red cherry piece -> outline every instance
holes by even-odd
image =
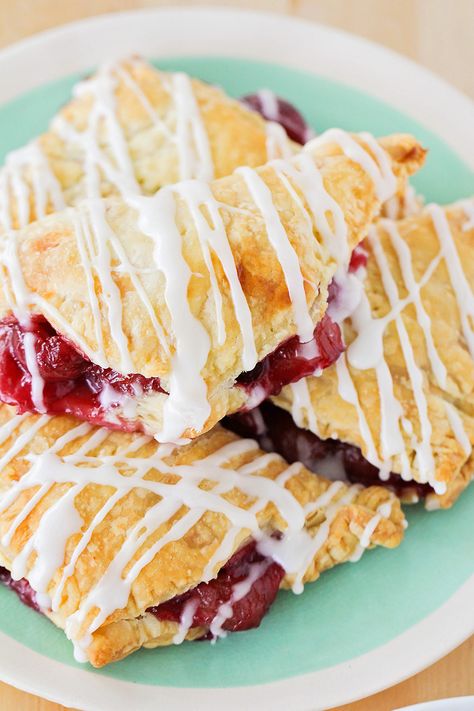
[[[298,143],[303,144],[307,142],[314,134],[299,111],[290,103],[282,99],[269,90],[262,90],[262,91],[244,96],[241,100],[244,104],[261,115],[264,119],[278,123],[284,128],[289,138]]]
[[[23,578],[19,580],[13,580],[10,573],[7,569],[0,567],[0,583],[13,590],[24,604],[37,611],[41,612],[37,602],[35,592],[26,579]]]
[[[335,362],[344,349],[344,344],[339,326],[326,314],[315,328],[313,339],[306,343],[302,343],[297,336],[289,339],[266,357],[251,371],[241,374],[238,379],[238,383],[247,391],[253,408],[268,397],[277,394],[284,385],[294,382],[312,374],[319,369],[323,369]]]
[[[43,380],[43,403],[46,411],[52,414],[71,414],[94,423],[129,431],[134,429],[133,423],[119,421],[116,416],[112,422],[106,415],[108,410],[116,405],[113,394],[107,397],[108,406],[104,407],[99,396],[107,384],[119,395],[139,397],[142,393],[161,390],[159,378],[147,378],[139,374],[123,375],[111,369],[104,369],[93,364],[80,353],[41,316],[32,316],[28,323],[22,324],[12,316],[0,321],[0,400],[12,405],[16,405],[21,412],[35,411],[31,390],[32,378],[26,363],[24,341],[26,333],[34,333],[34,346],[39,373]]]
[[[52,381],[75,379],[84,371],[87,366],[87,362],[80,353],[63,338],[59,335],[55,334],[46,339],[41,343],[36,342],[37,360],[40,374],[45,380]]]
[[[236,585],[246,579],[257,565],[261,566],[261,574],[253,583],[248,593],[238,601],[232,603],[232,614],[221,626],[228,631],[240,631],[257,627],[276,597],[284,572],[280,565],[264,557],[257,551],[255,542],[251,542],[235,554],[219,572],[216,578],[207,583],[201,583],[192,590],[148,610],[160,620],[180,621],[185,605],[192,600],[196,605],[192,625],[209,627],[223,604],[231,603],[233,592]]]
[[[368,254],[363,242],[356,246],[352,253],[350,262],[349,267],[349,272],[352,273],[356,272],[360,267],[364,268],[367,266]]]

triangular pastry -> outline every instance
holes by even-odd
[[[186,446],[161,445],[146,436],[100,429],[67,417],[17,415],[11,407],[0,406],[0,565],[0,580],[17,591],[23,601],[50,617],[73,641],[77,659],[100,666],[122,658],[141,646],[152,647],[209,636],[217,638],[231,631],[257,627],[281,587],[290,587],[300,593],[305,582],[316,580],[321,572],[349,559],[357,560],[366,548],[378,545],[395,548],[402,540],[405,523],[398,499],[382,487],[349,486],[314,475],[299,464],[288,465],[277,455],[263,453],[254,441],[241,439],[219,427]]]
[[[239,168],[233,175],[213,182],[186,181],[161,189],[153,198],[130,194],[120,198],[90,200],[3,237],[1,260],[3,278],[1,341],[3,379],[0,388],[3,401],[40,412],[68,412],[91,421],[127,429],[142,429],[167,442],[195,436],[211,427],[228,412],[257,404],[282,386],[331,363],[343,348],[338,328],[325,316],[329,284],[336,273],[341,279],[350,267],[352,251],[365,235],[380,206],[423,162],[424,151],[411,136],[391,136],[378,142],[368,133],[354,136],[333,129],[307,144],[303,151],[288,160],[273,161],[259,169]]]
[[[361,302],[344,323],[344,335],[348,348],[336,363],[318,377],[312,377],[285,388],[275,400],[276,404],[292,413],[294,420],[268,405],[243,423],[231,425],[241,432],[258,433],[267,448],[274,446],[289,460],[301,459],[316,471],[323,472],[330,466],[340,477],[345,475],[352,481],[375,483],[379,477],[405,499],[424,497],[429,509],[450,507],[474,475],[472,448],[474,437],[474,202],[471,198],[444,209],[430,204],[420,215],[398,222],[382,220],[371,230],[366,245],[368,255],[367,270]]]
[[[257,167],[272,159],[289,157],[302,147],[289,139],[277,121],[266,121],[242,103],[227,96],[222,90],[180,72],[163,72],[141,58],[130,58],[120,62],[103,64],[95,74],[74,86],[72,99],[54,117],[47,132],[23,147],[9,153],[0,172],[0,230],[21,227],[47,214],[77,203],[86,198],[104,197],[132,192],[149,195],[165,185],[185,179],[203,179],[208,181],[228,175],[241,165]],[[409,191],[400,183],[396,194],[390,197],[384,209],[397,214],[415,204]]]
[[[48,131],[24,147],[9,153],[0,174],[0,229],[19,228],[47,214],[78,203],[83,199],[124,193],[153,194],[162,186],[182,180],[198,178],[208,181],[228,175],[240,165],[259,166],[273,158],[284,157],[296,149],[280,126],[267,122],[219,89],[184,74],[159,71],[142,59],[103,64],[97,73],[73,87],[74,98],[59,111],[52,121]]]

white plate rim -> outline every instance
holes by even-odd
[[[256,711],[266,707],[276,711],[286,711],[290,708],[300,711],[320,711],[368,696],[400,682],[432,664],[464,641],[474,630],[474,610],[472,604],[474,593],[474,574],[438,609],[391,641],[367,653],[326,669],[267,684],[239,687],[213,688],[179,688],[136,684],[98,675],[57,662],[30,649],[0,632],[0,679],[27,692],[85,711],[128,711],[133,708],[142,711],[156,711],[158,701],[166,711],[219,711],[224,708],[228,711]],[[444,634],[444,645],[440,655],[440,629]],[[377,664],[377,678],[373,673]]]
[[[474,167],[474,104],[470,99],[427,70],[387,49],[344,32],[303,20],[267,13],[219,8],[181,8],[148,9],[97,16],[46,31],[0,51],[0,104],[38,85],[36,77],[41,73],[41,84],[85,69],[105,59],[137,51],[137,35],[141,54],[154,57],[180,55],[219,55],[271,61],[315,73],[356,87],[390,104],[419,121],[443,138],[463,159]],[[169,710],[205,709],[257,709],[270,703],[275,711],[291,706],[299,711],[322,709],[367,696],[407,678],[451,651],[474,631],[474,610],[468,610],[474,591],[474,575],[441,607],[392,641],[364,655],[327,669],[264,685],[218,689],[191,689],[138,685],[88,673],[41,656],[5,635],[0,633],[0,678],[10,684],[63,704],[93,711],[124,710],[129,708],[156,709],[157,699]],[[372,678],[374,661],[379,669],[377,679]],[[176,50],[179,25],[179,46],[186,46],[186,52]],[[440,628],[448,631],[441,640],[437,633]],[[350,64],[344,59],[349,53],[352,58]]]

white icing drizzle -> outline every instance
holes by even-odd
[[[446,264],[459,309],[463,334],[472,358],[474,358],[474,293],[463,270],[462,265],[445,212],[437,205],[431,204],[426,208],[431,217],[441,246],[442,254]]]
[[[76,85],[74,92],[75,97],[91,96],[92,101],[88,115],[86,128],[82,131],[78,131],[62,116],[55,117],[51,124],[52,130],[66,143],[77,144],[82,154],[85,187],[87,197],[93,198],[101,195],[101,183],[105,179],[115,186],[120,194],[140,192],[129,153],[126,139],[116,113],[116,101],[115,92],[119,82],[113,64],[104,64],[94,77]],[[105,148],[101,143],[105,141]]]
[[[279,118],[279,114],[278,99],[275,93],[268,89],[264,88],[256,92],[257,97],[259,98],[262,106],[262,112],[270,121],[277,122]]]
[[[171,129],[159,116],[138,84],[124,66],[109,63],[102,66],[95,77],[80,83],[75,90],[75,96],[93,95],[93,102],[86,131],[77,131],[61,117],[57,117],[52,124],[53,129],[67,142],[78,142],[84,152],[84,166],[89,197],[94,197],[100,192],[99,171],[123,194],[142,192],[135,178],[134,168],[128,153],[127,143],[116,113],[115,93],[119,77],[135,95],[151,118],[154,127],[164,134],[167,140],[177,145],[180,179],[196,178],[212,180],[214,169],[207,134],[192,87],[189,77],[181,73],[173,74],[161,74],[161,79],[173,102],[175,130]],[[114,165],[99,143],[98,132],[103,122],[107,128],[107,142],[114,159]]]
[[[303,591],[303,581],[304,573],[320,549],[326,542],[329,534],[330,526],[340,507],[350,503],[361,489],[360,485],[352,486],[347,491],[337,502],[331,504],[344,485],[341,481],[331,482],[327,490],[314,501],[305,506],[305,514],[309,517],[320,509],[325,510],[325,519],[315,535],[308,540],[307,534],[300,530],[288,530],[283,537],[279,539],[264,537],[258,542],[258,549],[262,554],[270,557],[281,565],[293,579],[292,589],[297,595]]]
[[[261,214],[264,221],[268,239],[275,251],[281,266],[292,304],[294,318],[298,334],[302,341],[310,341],[313,335],[314,325],[308,307],[304,285],[304,281],[298,256],[290,241],[287,233],[282,223],[277,209],[273,202],[271,191],[256,171],[247,167],[240,167],[235,172],[243,177],[251,197]]]
[[[214,178],[214,168],[207,134],[193,90],[190,78],[185,73],[175,73],[171,78],[170,83],[166,82],[168,89],[172,95],[176,111],[176,133],[181,180],[193,178],[209,181]]]
[[[408,184],[406,187],[404,194],[403,217],[408,217],[413,216],[420,213],[422,209],[424,200],[423,197],[418,194],[417,193],[412,185]]]
[[[65,141],[79,146],[83,153],[83,165],[87,197],[100,197],[102,179],[108,179],[122,195],[139,194],[140,188],[136,180],[125,136],[117,114],[115,91],[120,77],[139,99],[156,125],[169,134],[168,138],[176,142],[179,155],[186,164],[182,166],[181,174],[187,177],[191,168],[195,171],[190,174],[211,180],[213,172],[207,137],[194,96],[189,78],[182,74],[162,76],[175,101],[176,117],[176,133],[171,135],[150,104],[146,96],[127,70],[120,65],[108,63],[102,66],[95,77],[75,86],[74,96],[92,96],[86,129],[79,132],[60,115],[52,123],[52,130]],[[62,209],[65,204],[59,185],[36,141],[24,148],[9,155],[0,176],[0,227],[11,229],[11,198],[14,197],[20,226],[30,223],[30,201],[34,203],[37,216],[44,216],[49,199],[56,211]],[[80,253],[85,272],[94,319],[98,350],[93,353],[93,359],[102,366],[106,365],[100,321],[100,310],[93,289],[92,259],[103,286],[102,295],[109,311],[109,322],[111,333],[120,354],[121,368],[124,372],[134,372],[125,334],[122,329],[121,298],[111,274],[110,252],[104,237],[108,237],[121,260],[121,266],[129,267],[119,241],[109,234],[101,205],[91,203],[89,209],[92,231],[97,243],[97,252],[93,251],[91,235],[86,248],[80,236],[81,228],[76,224]],[[139,279],[138,275],[128,268],[129,275],[146,308],[159,339],[166,352],[168,348],[163,332]],[[36,373],[32,372],[35,399],[40,403],[40,382]],[[29,171],[31,175],[32,193],[24,177]],[[19,284],[23,292],[18,273],[15,280],[16,292]],[[195,148],[195,156],[191,162],[190,156]],[[90,355],[90,349],[86,347],[85,352]]]
[[[350,562],[357,562],[362,556],[365,551],[369,546],[373,535],[381,519],[389,519],[391,514],[394,499],[392,498],[379,506],[376,512],[366,525],[361,535],[357,546],[353,554],[350,558]]]
[[[285,130],[279,122],[281,118],[281,114],[278,102],[278,97],[273,91],[264,88],[256,92],[256,96],[260,99],[263,114],[267,121],[267,134],[270,140],[267,143],[267,151],[268,159],[283,157],[283,158],[290,157],[294,150]],[[310,127],[306,127],[304,138],[304,143],[314,137],[314,132]]]
[[[305,414],[307,418],[309,429],[319,437],[319,431],[316,414],[312,404],[307,379],[304,378],[289,385],[292,395],[292,416],[296,424],[300,427],[305,427]]]
[[[105,354],[101,320],[101,313],[98,299],[96,294],[91,256],[94,254],[91,235],[88,223],[84,214],[80,212],[72,215],[77,246],[81,261],[88,293],[89,304],[92,312],[97,347],[94,356],[95,361],[103,367],[107,363]]]
[[[254,563],[245,579],[233,585],[231,597],[229,601],[220,605],[214,618],[210,626],[210,631],[213,636],[213,643],[219,638],[225,637],[228,633],[222,628],[226,621],[232,617],[234,605],[249,593],[253,585],[265,572],[272,561],[268,558],[258,563]]]
[[[240,529],[236,526],[232,526],[225,535],[221,543],[209,560],[204,569],[202,577],[203,582],[207,582],[216,576],[216,573],[223,561],[229,560],[235,548],[235,541]]]
[[[187,298],[191,272],[181,252],[181,240],[175,220],[176,205],[173,193],[179,194],[186,204],[194,221],[204,260],[209,272],[217,326],[216,341],[221,346],[226,338],[222,297],[212,259],[213,253],[219,259],[228,282],[230,294],[242,337],[242,367],[251,371],[257,360],[251,313],[240,283],[220,211],[226,207],[215,201],[206,182],[187,181],[162,190],[153,199],[141,197],[126,139],[117,114],[116,89],[121,78],[142,104],[155,125],[166,132],[167,128],[129,72],[119,65],[106,64],[95,77],[76,86],[75,96],[92,96],[86,128],[79,132],[61,116],[53,120],[53,130],[66,141],[78,144],[83,154],[84,179],[88,200],[77,216],[73,215],[76,237],[94,324],[95,348],[86,343],[56,308],[37,295],[28,293],[20,267],[14,238],[7,240],[3,252],[3,264],[11,279],[3,287],[16,315],[34,304],[94,362],[106,368],[109,364],[104,346],[103,323],[105,318],[119,356],[120,372],[135,372],[123,321],[121,293],[112,272],[128,275],[142,302],[165,353],[169,355],[167,340],[140,279],[139,270],[132,265],[118,237],[111,228],[99,197],[103,179],[112,183],[127,201],[138,210],[138,221],[141,228],[154,242],[155,267],[165,275],[165,298],[170,316],[174,347],[162,428],[156,437],[162,441],[178,441],[187,429],[202,430],[211,412],[203,373],[212,341],[204,326],[191,312]],[[325,246],[340,265],[347,265],[349,257],[346,226],[341,208],[326,191],[321,176],[309,154],[301,154],[290,161],[276,160],[273,165],[278,177],[301,209],[308,226],[308,246],[315,246],[313,227],[322,235]],[[268,237],[280,262],[292,303],[297,331],[303,341],[311,340],[314,324],[309,310],[298,256],[287,235],[268,188],[255,171],[244,167],[241,172],[264,221]],[[164,87],[169,91],[175,106],[176,132],[171,137],[177,144],[182,176],[212,177],[212,161],[206,133],[189,78],[182,74],[163,76]],[[344,132],[338,131],[320,140],[336,140],[373,176],[379,171],[377,186],[388,190],[390,182],[389,158],[370,136],[362,136],[378,160],[378,166],[366,150]],[[33,397],[37,410],[43,411],[42,395],[43,383],[35,364],[33,343],[28,343],[27,361],[31,363]],[[15,175],[13,191],[17,198],[22,225],[28,221],[26,187]],[[57,184],[48,178],[47,186],[58,206],[62,199]],[[35,183],[40,213],[46,210],[46,193]],[[32,151],[39,166],[47,169],[47,162],[36,147]],[[303,194],[309,208],[308,212],[295,187]],[[133,407],[126,405],[129,416],[134,417]],[[96,292],[96,281],[100,282],[100,297]],[[201,211],[205,208],[212,225]]]
[[[328,506],[337,493],[343,488],[343,483],[339,481],[335,481],[330,484],[327,490],[320,495],[316,500],[316,501],[307,505],[306,508],[307,513],[312,513],[319,509]],[[355,495],[359,490],[360,492],[360,487],[352,487],[352,493]]]
[[[28,413],[24,413],[21,415],[17,414],[13,416],[10,420],[0,427],[0,446],[4,444],[5,442],[11,435],[25,420],[29,419],[30,415]],[[5,463],[2,457],[2,466],[5,466]]]
[[[36,357],[36,347],[35,349],[36,338],[35,334],[31,332],[25,332],[23,339],[23,343],[26,365],[27,368],[31,376],[31,396],[32,402],[37,411],[41,413],[46,412],[43,398],[44,380],[40,373]]]
[[[464,427],[462,419],[459,413],[455,407],[446,401],[444,404],[449,423],[456,439],[464,451],[467,457],[471,456],[472,446],[470,442],[469,437]]]
[[[374,227],[369,233],[369,239],[391,309],[384,317],[374,319],[371,314],[370,304],[365,293],[351,317],[357,335],[346,354],[338,360],[337,368],[340,396],[357,408],[359,428],[367,450],[363,453],[371,463],[380,468],[380,461],[358,401],[346,363],[346,358],[352,366],[361,370],[375,368],[381,407],[381,454],[384,467],[381,478],[389,472],[395,456],[399,457],[401,478],[407,481],[412,479],[411,467],[405,442],[400,429],[401,424],[415,453],[420,482],[429,482],[437,494],[445,493],[446,484],[435,479],[435,464],[431,440],[432,429],[424,387],[422,370],[416,362],[414,350],[401,314],[408,304],[413,304],[417,315],[417,321],[422,331],[432,372],[438,385],[445,389],[447,382],[447,368],[441,359],[433,339],[430,319],[421,300],[421,290],[432,276],[443,258],[445,260],[460,310],[462,327],[468,346],[473,335],[469,320],[474,314],[474,297],[463,271],[445,213],[439,206],[431,205],[427,207],[440,241],[440,251],[431,262],[418,282],[415,278],[410,249],[399,233],[396,224],[388,220],[381,220],[381,225],[388,237],[397,257],[407,294],[406,298],[401,299],[388,262]],[[420,423],[420,440],[415,436],[412,424],[406,417],[401,404],[394,395],[392,376],[384,356],[383,338],[386,327],[391,321],[395,322],[414,397]],[[454,435],[468,456],[472,448],[459,413],[450,403],[445,403],[447,416]]]
[[[392,197],[396,189],[396,178],[391,168],[389,157],[370,133],[364,132],[359,134],[360,138],[367,144],[374,155],[374,157],[359,143],[349,134],[340,129],[334,128],[326,131],[306,144],[305,150],[312,150],[317,147],[332,143],[336,143],[347,157],[359,164],[364,171],[369,175],[373,182],[378,199],[383,202]]]
[[[25,227],[32,219],[31,206],[34,206],[35,215],[40,218],[46,214],[49,202],[55,211],[61,210],[65,205],[59,184],[39,146],[38,142],[34,141],[22,148],[11,152],[7,155],[5,164],[0,173],[0,229],[6,231],[13,228],[13,215],[16,214],[19,227]],[[29,184],[26,179],[27,175],[31,179]]]
[[[358,136],[369,146],[370,150],[374,155],[379,169],[379,174],[375,173],[373,178],[376,189],[377,198],[382,202],[390,198],[395,193],[397,186],[397,180],[392,170],[391,163],[388,155],[378,142],[370,132],[361,132]],[[365,168],[366,172],[370,173],[366,166]]]
[[[13,458],[17,456],[27,445],[38,431],[51,419],[46,415],[42,415],[37,419],[31,421],[30,416],[25,413],[24,415],[17,415],[10,421],[0,427],[0,442],[5,442],[14,430],[14,423],[19,425],[28,420],[29,427],[17,436],[14,443],[0,458],[0,471],[3,471]],[[2,509],[0,504],[0,511]]]
[[[385,210],[385,215],[386,213],[388,219],[393,220],[400,219],[400,201],[398,196],[394,195],[393,197],[386,201],[384,206]]]
[[[151,119],[153,127],[163,133],[167,141],[177,146],[180,180],[194,178],[210,181],[215,174],[207,133],[193,89],[192,82],[184,73],[160,73],[161,80],[172,101],[172,118],[163,121],[125,64],[108,62],[100,67],[95,76],[77,84],[74,90],[74,97],[90,97],[91,103],[85,130],[78,130],[61,114],[51,121],[51,131],[66,143],[78,146],[81,152],[86,195],[91,198],[101,196],[101,181],[108,180],[122,195],[142,192],[135,176],[134,166],[128,150],[127,140],[117,113],[116,91],[120,80],[133,93]],[[8,154],[5,165],[0,174],[0,229],[9,230],[13,225],[13,214],[17,215],[19,226],[24,228],[32,219],[31,206],[34,205],[36,217],[43,217],[51,206],[57,212],[65,207],[65,200],[58,182],[37,140]],[[269,121],[266,125],[268,158],[290,158],[294,150],[284,130],[279,124]]]
[[[391,220],[399,220],[419,214],[421,212],[423,205],[423,198],[417,194],[413,186],[407,183],[404,193],[401,195],[395,195],[384,203],[384,212],[387,218]]]
[[[376,448],[366,417],[360,404],[356,388],[355,388],[348,366],[346,353],[343,353],[336,362],[336,368],[338,383],[338,391],[341,398],[348,403],[355,407],[357,414],[359,426],[359,430],[365,444],[365,449],[364,454],[369,461],[380,469],[380,474],[381,478],[388,477],[388,472],[384,463],[379,459]]]
[[[395,319],[399,339],[407,369],[419,417],[421,441],[415,441],[416,458],[421,482],[430,482],[434,489],[441,486],[435,478],[435,465],[431,443],[432,427],[428,412],[428,405],[423,382],[423,372],[416,362],[414,351],[404,321],[399,313]],[[369,238],[373,253],[380,271],[383,285],[392,309],[396,308],[400,300],[396,284],[390,270],[386,256],[375,233],[371,231]]]
[[[168,140],[176,140],[174,135],[170,130],[166,123],[161,119],[157,112],[148,99],[144,92],[136,81],[132,77],[128,70],[124,68],[121,64],[116,64],[114,67],[115,72],[120,78],[135,95],[145,109],[152,121],[155,127],[158,127],[165,135]],[[139,65],[141,61],[135,62],[132,58],[131,62]]]
[[[357,273],[351,273],[339,268],[333,278],[333,281],[337,288],[336,295],[330,302],[327,311],[328,314],[334,322],[340,324],[347,318],[352,315],[361,300],[363,293],[363,279],[365,276],[365,269],[358,268]]]
[[[111,269],[111,257],[108,245],[112,231],[107,222],[104,210],[104,204],[100,201],[91,201],[88,206],[89,217],[91,221],[92,232],[95,238],[97,251],[94,257],[95,270],[101,284],[101,298],[105,301],[108,312],[108,321],[110,325],[111,334],[120,354],[121,371],[126,372],[133,371],[133,365],[128,346],[127,338],[122,328],[122,299],[119,289],[112,276]]]
[[[272,166],[276,171],[278,176],[302,211],[308,224],[314,226],[323,239],[324,244],[329,253],[336,261],[339,266],[347,270],[350,258],[350,247],[348,241],[348,230],[341,207],[327,191],[320,172],[308,153],[302,152],[296,156],[291,162],[273,161]],[[312,214],[308,215],[307,211],[287,177],[291,179],[302,193]],[[334,226],[331,228],[327,214],[330,215]],[[304,151],[308,151],[312,144],[312,142],[305,146]]]
[[[7,238],[3,239],[0,245],[2,265],[9,276],[9,280],[2,278],[2,286],[7,301],[14,306],[14,313],[21,322],[28,322],[29,318],[28,307],[31,302],[32,297],[26,285],[23,275],[18,254],[18,245],[14,233],[10,233]]]
[[[363,370],[375,367],[377,362],[383,357],[383,335],[388,324],[396,319],[411,302],[411,298],[421,291],[431,278],[441,260],[442,256],[440,252],[431,262],[417,285],[413,294],[402,299],[398,298],[394,307],[383,317],[373,319],[365,306],[366,302],[363,297],[351,317],[353,322],[357,321],[358,325],[357,329],[358,333],[356,338],[350,345],[348,349],[349,362],[356,368]]]
[[[376,528],[381,519],[381,515],[378,513],[371,518],[364,529],[360,539],[358,545],[350,559],[351,562],[357,562],[362,556],[364,552],[370,543],[370,539]]]
[[[173,644],[181,644],[185,640],[186,636],[191,628],[192,627],[194,615],[199,604],[199,599],[190,599],[184,606],[181,616],[178,630],[173,639]]]
[[[396,252],[405,286],[408,292],[410,300],[414,304],[416,312],[418,324],[422,329],[432,370],[440,387],[445,388],[447,380],[447,369],[442,361],[434,343],[431,331],[431,320],[424,308],[419,289],[415,279],[410,249],[399,233],[395,223],[388,220],[381,220],[380,223],[390,239],[392,246]]]
[[[116,555],[83,599],[80,606],[66,621],[66,632],[75,643],[78,658],[82,659],[94,633],[113,611],[126,605],[134,582],[142,570],[166,544],[182,538],[208,510],[227,516],[229,529],[204,570],[203,581],[215,576],[218,567],[232,555],[238,533],[246,531],[286,569],[295,579],[294,590],[301,590],[303,576],[314,557],[327,540],[331,523],[341,506],[353,500],[360,487],[352,487],[337,501],[343,483],[335,482],[316,500],[303,508],[284,485],[299,472],[301,465],[297,463],[283,470],[276,480],[257,475],[269,462],[269,455],[264,454],[239,469],[227,468],[232,457],[256,450],[256,443],[250,439],[231,442],[205,458],[186,465],[169,465],[164,460],[172,452],[170,446],[160,445],[154,456],[140,457],[140,447],[150,439],[140,436],[114,455],[96,457],[90,454],[110,433],[82,424],[60,436],[52,447],[39,455],[27,454],[24,461],[29,463],[29,469],[0,496],[0,512],[17,503],[23,492],[36,488],[35,492],[17,513],[1,540],[1,546],[8,547],[28,515],[54,487],[55,502],[42,513],[36,530],[12,561],[12,574],[15,579],[26,576],[44,606],[56,612],[61,604],[67,580],[74,573],[78,559],[85,550],[94,532],[116,505],[134,489],[151,492],[161,497],[128,532]],[[9,461],[20,452],[49,420],[47,416],[38,417],[32,426],[15,439],[15,427],[22,425],[24,417],[16,416],[0,427],[0,442],[13,437],[13,444],[3,457],[4,462]],[[86,527],[75,506],[75,500],[90,484],[114,489]],[[278,542],[260,529],[257,515],[269,502],[274,502],[287,526]],[[234,589],[230,606],[243,597],[263,571],[254,566],[248,579]],[[325,510],[326,519],[314,537],[304,529],[306,518],[319,509]],[[247,510],[229,502],[222,496],[236,487],[253,502]],[[183,640],[192,622],[193,610],[185,608],[175,643]],[[167,532],[140,554],[142,548],[159,526],[175,517]],[[148,479],[151,470],[180,478],[175,484]],[[223,608],[215,619],[213,630],[217,635],[230,612]],[[85,440],[73,454],[61,454],[66,446],[86,435]],[[72,535],[76,538],[75,546],[65,561],[66,547]],[[60,575],[50,600],[50,586],[59,571]],[[213,483],[213,487],[199,488],[202,480]]]
[[[266,141],[267,159],[268,161],[281,158],[288,159],[294,155],[295,150],[290,141],[283,127],[278,123],[271,121],[267,121],[265,125],[266,133]]]
[[[236,318],[239,325],[242,337],[242,361],[244,370],[251,370],[256,364],[258,359],[254,337],[251,312],[238,276],[237,269],[220,211],[220,205],[213,196],[210,186],[204,183],[196,181],[190,181],[176,185],[176,192],[185,200],[195,225],[203,256],[211,278],[211,286],[214,298],[218,328],[218,344],[225,343],[226,333],[222,313],[222,297],[219,289],[210,251],[211,248],[219,260],[229,284],[229,289],[232,300]],[[201,211],[203,207],[207,210],[212,225],[211,227]]]
[[[188,300],[188,291],[191,275],[191,271],[182,253],[182,240],[175,221],[175,201],[172,189],[163,187],[153,198],[138,197],[131,200],[131,204],[138,209],[138,224],[141,231],[153,239],[155,266],[165,275],[165,300],[171,319],[175,345],[168,388],[169,396],[165,399],[162,428],[155,438],[162,441],[175,441],[181,438],[184,431],[190,427],[197,431],[201,431],[211,412],[210,406],[207,396],[207,386],[201,373],[207,361],[210,350],[210,338],[203,324],[193,315]]]
[[[409,475],[409,464],[399,426],[399,419],[404,415],[401,405],[394,395],[392,377],[387,364],[383,357],[383,345],[382,354],[374,365],[376,372],[380,400],[381,420],[381,428],[380,435],[382,459],[384,461],[396,454],[400,454],[402,471],[402,476]],[[373,324],[369,302],[365,292],[361,292],[351,315],[353,325],[358,333],[367,328],[369,324]],[[361,418],[361,414],[358,409],[358,419],[364,423],[364,431],[368,434],[368,429]],[[347,379],[350,375],[347,367],[342,378]],[[388,472],[383,468],[380,475],[382,477],[386,476]],[[349,351],[349,362],[351,362],[351,352]],[[373,440],[368,438],[369,446]],[[377,466],[381,465],[377,459]]]

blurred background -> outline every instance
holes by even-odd
[[[109,0],[0,0],[0,47],[33,33],[84,17],[110,12],[144,7],[189,5],[226,6],[257,10],[266,10],[314,20],[355,33],[382,44],[410,57],[434,71],[474,99],[474,0],[226,0]]]

